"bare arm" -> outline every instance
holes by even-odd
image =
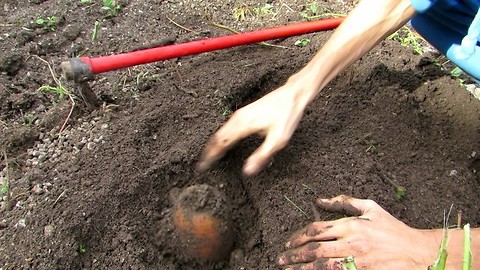
[[[377,44],[386,37],[400,28],[415,15],[415,10],[410,4],[410,0],[364,0],[359,3],[316,55],[303,69],[289,79],[297,82],[296,83],[304,84],[308,81],[309,85],[303,85],[300,95],[304,97],[306,104],[310,103],[322,88],[341,72],[369,51]]]
[[[244,175],[252,175],[258,173],[269,161],[276,152],[285,147],[297,127],[306,107],[310,103],[326,84],[342,71],[370,50],[385,37],[400,28],[415,14],[415,10],[410,4],[409,0],[362,0],[331,37],[323,47],[305,67],[289,78],[286,84],[256,101],[236,111],[225,125],[218,130],[207,144],[203,152],[198,167],[201,171],[207,169],[218,160],[238,141],[253,134],[259,134],[266,137],[264,142],[245,162],[243,169]]]

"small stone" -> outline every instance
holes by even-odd
[[[0,223],[0,229],[5,229],[8,225],[5,219],[3,220],[1,220]]]
[[[458,175],[458,171],[456,170],[451,170],[449,174],[449,176],[457,176]]]
[[[109,127],[109,125],[107,124],[102,124],[101,127],[101,129],[108,129]]]
[[[32,189],[32,193],[38,195],[40,195],[44,193],[43,187],[39,184],[36,184]]]
[[[44,233],[45,237],[51,237],[53,234],[55,230],[53,226],[54,225],[48,225],[44,227]]]
[[[24,228],[26,227],[26,219],[24,218],[22,219],[21,219],[16,223],[14,227],[17,228],[19,227]]]
[[[92,150],[94,149],[95,145],[95,143],[93,142],[88,142],[87,145],[87,149]]]
[[[46,159],[46,155],[45,154],[41,154],[38,158],[39,163],[40,162],[44,162]]]

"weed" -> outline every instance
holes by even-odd
[[[308,43],[309,45],[311,41],[310,40],[306,38],[302,38],[302,39],[295,41],[294,45],[298,47],[304,47],[308,45]]]
[[[264,6],[256,8],[253,8],[253,12],[256,16],[260,16],[265,14],[270,15],[274,14],[273,9],[274,8],[273,5],[266,3]]]
[[[231,109],[227,108],[225,108],[222,113],[223,116],[227,116],[227,117],[231,115],[233,113]]]
[[[313,2],[311,3],[306,5],[306,9],[305,11],[300,13],[301,17],[308,20],[312,19],[318,15],[319,14],[320,6],[317,2]]]
[[[0,186],[0,194],[7,194],[9,191],[9,185],[8,181],[3,181],[3,182]]]
[[[79,253],[81,254],[85,254],[87,252],[87,248],[85,244],[80,244],[78,250]]]
[[[55,87],[49,86],[42,86],[37,90],[39,91],[51,93],[58,95],[59,99],[63,99],[64,97],[68,95],[68,92],[61,84]]]
[[[405,197],[406,193],[406,189],[404,187],[397,185],[395,188],[395,196],[397,199],[401,199]]]
[[[98,33],[98,31],[100,24],[98,21],[95,21],[95,22],[92,35],[92,41],[96,41]]]
[[[404,26],[394,33],[389,36],[388,39],[392,39],[393,40],[398,41],[404,46],[411,46],[413,49],[414,53],[418,55],[422,55],[425,51],[424,47],[426,43],[422,37],[418,34],[410,29],[408,26]]]
[[[118,15],[122,8],[120,4],[118,4],[116,0],[103,0],[103,5],[102,10],[106,11],[107,13],[107,17],[114,17]]]
[[[36,19],[36,24],[44,27],[42,28],[44,29],[52,32],[55,31],[56,24],[59,22],[58,18],[54,16],[51,17]]]
[[[28,127],[29,127],[33,126],[35,121],[38,119],[37,116],[36,116],[32,114],[27,114],[23,116],[23,124],[27,126]]]
[[[322,8],[321,7],[317,2],[313,2],[305,6],[305,11],[301,12],[300,15],[303,19],[309,20],[313,20],[321,18],[330,17],[343,17],[347,16],[345,14],[335,13],[328,9]]]
[[[45,60],[38,56],[34,55],[34,57],[35,57],[46,64],[56,84],[56,86],[55,87],[49,86],[43,86],[38,89],[40,91],[45,91],[54,93],[58,94],[62,99],[65,95],[69,97],[71,104],[70,110],[59,132],[61,134],[65,128],[68,121],[73,112],[76,103],[75,102],[75,96],[66,89],[56,75],[55,72],[49,62]]]
[[[253,14],[252,13],[250,9],[245,5],[242,6],[234,8],[233,13],[233,17],[238,21],[244,21],[248,18],[246,17]]]

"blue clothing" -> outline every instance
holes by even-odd
[[[416,10],[418,14],[412,18],[411,23],[415,30],[448,58],[463,70],[477,80],[480,80],[480,0],[410,0],[412,5]]]

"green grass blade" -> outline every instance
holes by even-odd
[[[462,270],[471,270],[472,263],[471,244],[470,230],[470,226],[471,225],[467,224],[463,226],[464,234],[464,248],[463,259]]]
[[[448,255],[447,249],[448,235],[448,231],[445,227],[444,230],[444,235],[440,244],[438,255],[433,265],[429,266],[428,270],[445,270],[446,268],[446,262]]]

